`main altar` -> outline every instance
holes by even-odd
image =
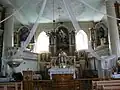
[[[88,57],[89,52],[85,51],[86,50],[76,51],[76,39],[75,41],[76,32],[73,28],[73,30],[71,30],[65,26],[64,26],[63,22],[62,24],[60,23],[56,29],[52,30],[51,30],[45,33],[49,36],[49,52],[43,53],[42,52],[39,56],[39,63],[38,61],[40,68],[41,68],[45,71],[47,75],[47,79],[51,79],[51,80],[55,79],[56,81],[56,78],[60,80],[61,77],[61,81],[65,75],[66,79],[68,75],[69,78],[71,76],[72,79],[86,78],[93,77],[98,77],[96,67],[95,58],[93,57]],[[90,64],[91,60],[95,63],[94,64]],[[95,67],[92,70],[91,66]],[[90,75],[87,74],[90,73]],[[45,67],[42,67],[43,66]],[[60,78],[57,78],[58,77]]]
[[[73,30],[67,30],[69,29],[62,24],[59,26],[54,30],[50,32],[48,32],[49,39],[50,43],[49,45],[49,49],[51,53],[51,66],[49,70],[48,71],[51,80],[53,79],[57,80],[58,78],[58,80],[62,79],[60,80],[70,79],[74,79],[76,78],[75,71],[75,58],[76,60],[75,53],[75,31]]]
[[[92,88],[92,81],[97,80],[99,80],[109,78],[107,73],[106,74],[105,70],[107,71],[108,69],[108,60],[104,58],[106,60],[105,62],[103,61],[101,62],[102,67],[105,66],[106,66],[104,71],[106,75],[107,76],[103,78],[99,78],[98,75],[98,66],[96,64],[96,58],[90,54],[90,51],[84,50],[76,51],[76,46],[75,37],[76,33],[75,30],[70,30],[65,26],[62,24],[55,29],[51,31],[46,32],[49,37],[49,52],[40,53],[38,62],[41,70],[42,68],[44,72],[45,71],[44,77],[45,75],[46,77],[42,79],[44,80],[35,80],[32,78],[31,80],[27,80],[25,77],[24,84],[24,89],[27,90],[34,90],[34,88],[38,88],[44,90],[84,90],[91,90]],[[98,61],[97,63],[101,64]],[[111,62],[110,60],[109,62]],[[111,68],[110,66],[109,68]],[[45,67],[42,67],[43,66]]]

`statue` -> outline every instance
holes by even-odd
[[[66,68],[67,66],[67,55],[64,51],[60,50],[60,53],[58,55],[58,59],[59,67],[62,68]]]

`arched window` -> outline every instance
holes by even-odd
[[[81,50],[85,50],[88,49],[88,38],[86,33],[82,30],[81,30],[77,33],[76,38],[76,49],[77,51]]]
[[[49,52],[49,38],[44,31],[40,33],[37,40],[34,50],[35,53],[38,53]]]

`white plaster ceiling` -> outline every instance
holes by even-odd
[[[70,21],[69,16],[66,10],[64,5],[63,0],[54,0],[54,11],[53,8],[53,0],[47,0],[46,6],[44,10],[43,14],[40,20],[38,21],[41,23],[48,23],[53,21],[53,11],[54,13],[54,19],[57,21]],[[81,0],[69,0],[70,6],[72,9],[73,13],[74,13],[77,20],[80,21],[97,21],[101,20],[104,15],[91,9],[91,8],[82,3],[81,4]],[[39,11],[40,7],[41,8],[43,1],[44,0],[30,0],[30,2],[24,6],[24,7],[20,12],[16,14],[16,18],[20,21],[25,23],[29,22],[30,23],[34,23],[38,15]],[[106,0],[82,0],[84,1],[90,5],[94,8],[101,12],[105,13],[105,8],[104,1]],[[0,0],[0,3],[3,3],[7,5],[9,4],[10,5],[16,9],[20,7],[22,4],[28,0]],[[57,9],[60,8],[62,9]]]

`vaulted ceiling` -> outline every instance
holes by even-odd
[[[105,13],[105,0],[69,0],[69,4],[72,9],[73,13],[74,13],[77,20],[78,21],[98,21],[102,19],[104,15],[100,13],[101,12]],[[15,15],[17,19],[21,22],[28,23],[26,22],[33,23],[34,23],[38,15],[39,11],[40,10],[44,0],[0,0],[0,3],[4,4],[6,6],[11,6],[16,9],[17,9],[22,6],[24,2],[30,1],[21,9],[23,10],[19,10],[21,11]],[[47,0],[47,1],[42,17],[41,15],[41,19],[38,21],[41,23],[48,23],[53,21],[54,18],[57,21],[70,21],[69,16],[66,10],[64,5],[63,0]],[[90,6],[98,10],[100,12],[98,12],[89,7]]]

